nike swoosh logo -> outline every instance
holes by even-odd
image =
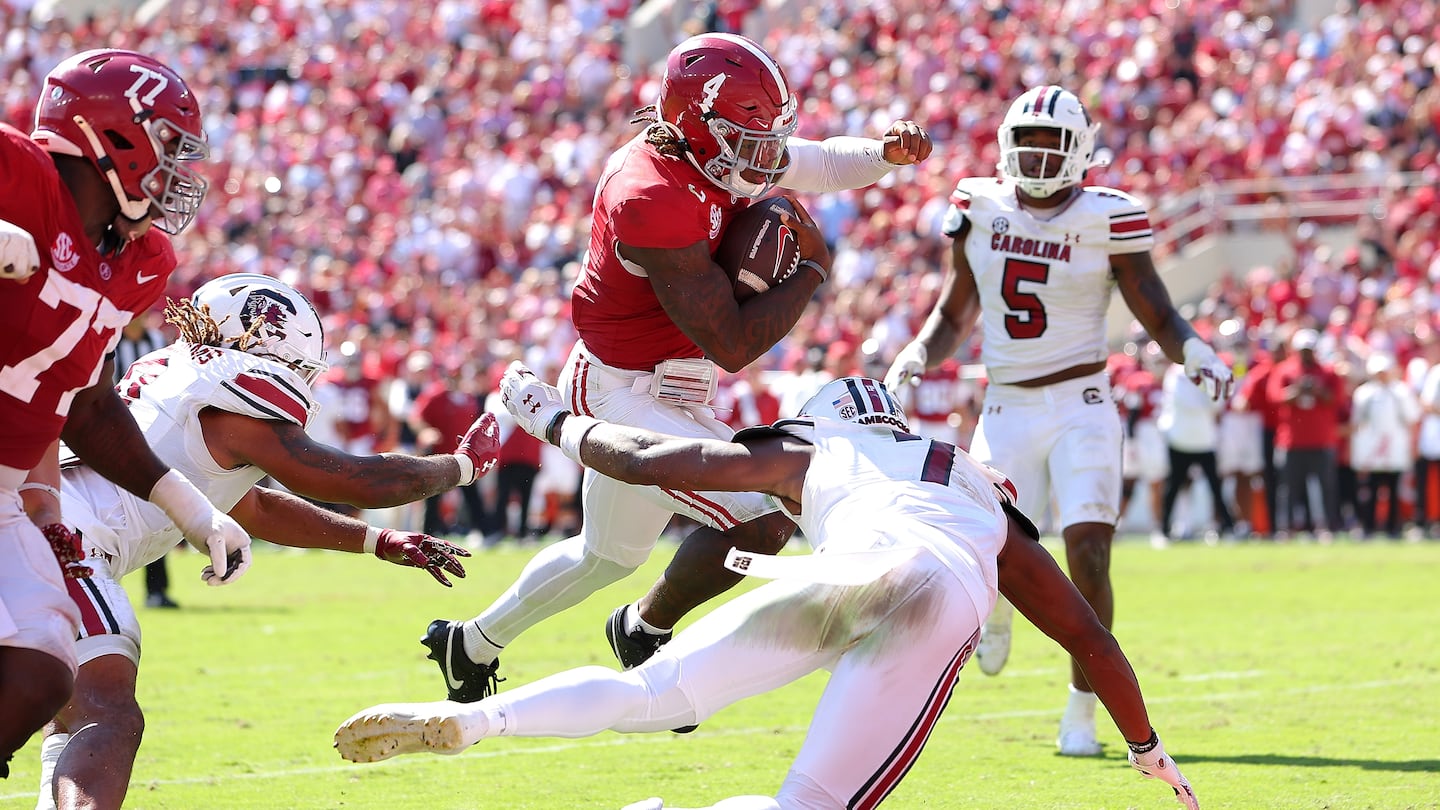
[[[143,285],[158,278],[159,274],[146,275],[141,271],[137,271],[136,281],[138,285]]]
[[[452,689],[461,689],[465,684],[465,680],[457,680],[454,676],[452,665],[453,658],[451,652],[454,648],[455,641],[454,637],[455,629],[453,626],[448,630],[444,672],[448,686]]]
[[[697,189],[692,183],[687,186],[690,192],[702,203],[706,201],[706,197],[703,191]]]

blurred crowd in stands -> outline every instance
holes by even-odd
[[[993,173],[996,128],[1011,100],[1029,86],[1057,82],[1076,92],[1102,124],[1100,143],[1110,165],[1092,170],[1090,182],[1129,190],[1152,204],[1214,181],[1355,172],[1423,172],[1430,182],[1386,192],[1348,247],[1333,250],[1315,239],[1316,223],[1283,219],[1265,224],[1293,234],[1293,259],[1277,266],[1237,267],[1191,310],[1198,329],[1234,359],[1246,394],[1224,413],[1257,413],[1282,451],[1319,439],[1335,455],[1335,483],[1317,482],[1317,506],[1306,512],[1265,499],[1284,492],[1285,473],[1269,470],[1261,520],[1224,485],[1232,516],[1194,522],[1196,532],[1372,531],[1440,521],[1440,470],[1413,465],[1440,461],[1440,222],[1440,85],[1440,2],[1353,2],[1303,29],[1285,0],[1224,0],[1220,2],[984,0],[798,3],[758,32],[745,27],[767,12],[754,0],[703,3],[674,41],[701,30],[742,30],[774,51],[802,101],[800,135],[875,134],[896,118],[913,117],[931,130],[937,155],[870,188],[806,200],[834,246],[835,272],[789,337],[732,383],[725,405],[737,425],[786,415],[829,377],[858,371],[877,376],[914,333],[936,297],[948,246],[937,228],[956,178]],[[238,270],[276,275],[308,294],[324,314],[333,369],[328,395],[338,439],[357,447],[436,449],[483,404],[507,362],[519,358],[552,379],[575,338],[569,323],[569,289],[586,243],[592,188],[610,151],[638,131],[630,116],[658,95],[654,66],[623,63],[631,0],[436,0],[422,15],[406,0],[173,0],[143,25],[109,11],[80,22],[29,20],[29,2],[0,0],[0,118],[24,128],[42,77],[66,53],[109,44],[155,53],[188,77],[203,102],[212,149],[210,194],[195,225],[177,241],[182,260],[169,295],[184,296],[210,277]],[[425,527],[514,536],[572,529],[575,473],[535,447],[516,446],[508,462],[522,469],[505,479],[510,521],[490,490],[488,505],[431,504]],[[1374,472],[1350,450],[1367,415],[1359,390],[1389,374],[1415,399],[1399,505],[1363,501]],[[1310,353],[1333,391],[1317,429],[1289,430],[1305,407],[1275,403],[1277,386],[1255,382],[1314,334]],[[972,345],[916,401],[922,421],[967,441],[978,397]],[[1117,379],[1132,366],[1164,380],[1164,369],[1147,367],[1146,338],[1137,334],[1115,361]]]

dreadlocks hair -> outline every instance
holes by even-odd
[[[660,120],[657,105],[652,104],[636,111],[630,122],[632,124],[648,124],[645,134],[645,141],[654,147],[663,157],[681,157],[688,149],[688,145],[675,129]]]
[[[182,340],[193,345],[221,348],[233,348],[240,351],[247,351],[262,341],[260,333],[267,321],[258,318],[247,331],[230,347],[224,346],[224,339],[220,330],[220,322],[214,321],[208,304],[195,305],[190,299],[175,300],[167,297],[163,315],[166,322],[176,327]]]

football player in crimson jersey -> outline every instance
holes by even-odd
[[[1081,186],[1091,163],[1098,129],[1074,94],[1054,85],[1029,90],[1013,102],[999,128],[1000,178],[965,178],[955,187],[943,230],[954,240],[940,298],[917,337],[898,354],[885,379],[893,388],[939,365],[967,340],[979,320],[983,333],[981,349],[989,383],[971,452],[1013,478],[1022,493],[1021,511],[1041,515],[1053,493],[1071,578],[1108,628],[1114,616],[1109,561],[1121,486],[1121,426],[1105,372],[1107,352],[1105,319],[1113,288],[1118,287],[1132,313],[1166,354],[1217,399],[1228,399],[1232,372],[1175,309],[1151,259],[1152,231],[1145,209],[1137,199],[1114,189]],[[1057,744],[1064,755],[1098,755],[1093,692],[1077,662]],[[1011,608],[1002,601],[989,619],[977,655],[982,671],[997,674],[1009,653]]]
[[[471,705],[448,702],[384,704],[359,712],[339,727],[334,738],[341,756],[361,763],[419,751],[453,754],[489,736],[585,736],[604,731],[651,732],[698,721],[739,700],[769,691],[822,668],[831,672],[802,746],[775,796],[732,796],[711,810],[877,808],[914,765],[946,705],[999,591],[1005,593],[1045,632],[1080,660],[1130,747],[1130,762],[1145,775],[1167,781],[1184,807],[1198,809],[1198,801],[1151,726],[1136,675],[1118,644],[1040,543],[1034,525],[1013,507],[1014,485],[951,444],[910,433],[904,411],[880,382],[860,376],[827,383],[793,418],[739,432],[732,441],[673,437],[577,415],[564,409],[560,393],[516,362],[501,381],[502,397],[522,428],[557,445],[570,459],[635,484],[756,490],[771,494],[819,552],[808,556],[735,555],[734,568],[774,580],[710,612],[632,672],[582,666]],[[652,798],[626,810],[660,810],[665,802]]]
[[[393,564],[423,568],[448,588],[445,572],[464,577],[455,555],[468,556],[466,550],[426,535],[377,528],[319,507],[299,497],[255,485],[267,474],[298,495],[380,509],[408,503],[472,482],[495,466],[499,445],[495,414],[482,414],[451,446],[455,451],[423,457],[395,454],[356,456],[311,440],[304,431],[315,410],[310,385],[324,369],[322,324],[309,301],[291,287],[264,275],[233,273],[208,282],[188,302],[172,303],[166,311],[181,340],[135,361],[117,387],[155,453],[194,482],[209,501],[235,518],[250,535],[284,545],[372,554]],[[83,619],[77,648],[80,664],[73,697],[49,727],[43,747],[40,807],[121,807],[145,722],[135,694],[141,638],[137,617],[118,581],[173,548],[180,532],[165,513],[78,463],[65,465],[61,490],[64,519],[82,538],[91,575],[83,588],[72,582],[69,592]]]
[[[248,535],[231,519],[215,509],[190,482],[155,457],[112,386],[111,352],[125,323],[157,302],[176,261],[166,234],[178,233],[191,223],[207,186],[189,165],[207,155],[198,102],[180,76],[154,59],[124,50],[87,51],[66,59],[46,76],[30,136],[0,123],[0,706],[0,776],[11,754],[69,698],[76,666],[74,640],[80,618],[66,592],[60,564],[74,563],[79,547],[58,521],[56,440],[62,436],[96,471],[163,509],[212,563],[203,576],[214,585],[235,580],[248,564]]]
[[[775,187],[820,192],[870,186],[896,167],[924,160],[932,150],[928,134],[912,121],[896,121],[881,139],[835,137],[817,142],[794,137],[798,104],[776,59],[750,39],[728,34],[702,34],[686,40],[669,53],[657,103],[636,114],[645,129],[610,157],[596,191],[588,257],[572,297],[573,322],[580,337],[562,373],[562,387],[574,411],[679,435],[728,438],[732,432],[709,408],[716,386],[716,365],[734,373],[754,361],[787,334],[828,272],[829,252],[818,229],[802,205],[787,224],[797,232],[801,268],[782,283],[738,305],[728,275],[711,259],[732,216]],[[498,653],[526,629],[631,573],[647,559],[673,514],[682,514],[701,524],[683,543],[659,581],[636,605],[619,608],[607,623],[607,636],[622,665],[633,666],[655,651],[686,612],[737,583],[738,577],[723,570],[719,555],[732,544],[748,550],[774,551],[784,546],[794,527],[764,495],[633,486],[587,471],[582,494],[584,516],[581,534],[542,549],[510,589],[471,621],[433,621],[424,639],[445,675],[451,700],[474,701],[493,690]]]

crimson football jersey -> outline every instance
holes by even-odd
[[[701,349],[678,328],[660,304],[642,267],[618,257],[617,242],[637,247],[677,249],[708,239],[712,255],[731,216],[751,203],[749,199],[737,199],[715,187],[682,159],[665,158],[644,142],[643,132],[611,157],[598,184],[593,209],[591,239],[584,268],[572,295],[573,323],[589,350],[604,364],[618,368],[648,371],[665,359],[703,357]]]
[[[40,461],[46,448],[59,436],[77,391],[96,383],[106,355],[118,343],[120,329],[159,300],[177,261],[167,236],[153,228],[117,255],[104,256],[86,240],[79,212],[61,180],[50,155],[15,128],[0,123],[0,217],[33,235],[42,266],[26,283],[0,281],[0,321],[5,331],[0,340],[0,465],[29,470]]]
[[[339,392],[338,400],[339,410],[335,417],[336,427],[342,439],[349,441],[378,438],[380,429],[373,421],[372,404],[377,396],[376,391],[380,386],[380,380],[365,376],[352,380],[342,374],[333,378],[331,382]]]

